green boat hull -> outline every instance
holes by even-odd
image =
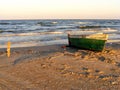
[[[69,39],[69,45],[72,46],[83,49],[93,50],[97,51],[101,51],[105,48],[104,47],[106,40],[99,40],[95,39],[83,38],[70,38],[69,36],[68,41]]]

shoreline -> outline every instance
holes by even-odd
[[[32,44],[28,44],[20,46],[16,46],[16,44],[12,44],[11,42],[11,49],[15,49],[24,48],[32,48],[37,47],[35,48],[40,47],[44,47],[51,46],[55,46],[59,45],[57,46],[62,45],[60,46],[64,45],[68,45],[68,40],[62,40],[55,42],[53,42],[49,41],[52,43],[46,42],[48,43],[44,42],[46,43],[38,43],[31,45]],[[105,47],[120,48],[118,45],[120,44],[120,42],[118,41],[116,41],[112,42],[114,41],[109,41],[108,43],[108,40],[105,44]],[[1,44],[0,50],[5,50],[7,48],[7,44],[3,46]],[[61,41],[64,41],[62,42],[60,44],[60,42]],[[79,49],[79,48],[78,47],[78,49]]]

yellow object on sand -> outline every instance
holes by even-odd
[[[8,42],[7,45],[7,56],[10,57],[10,48],[11,42]]]

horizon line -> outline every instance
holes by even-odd
[[[20,18],[16,19],[0,19],[1,20],[77,20],[75,19],[80,20],[120,20],[120,19],[116,18],[111,19],[113,18],[103,18],[105,19],[101,18],[92,18],[94,19],[90,18],[83,18],[85,19],[81,18],[83,19],[77,18],[52,18],[54,19],[50,18],[46,18],[42,19],[43,18],[33,19],[26,19],[28,18],[24,19],[18,19]]]

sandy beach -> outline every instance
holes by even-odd
[[[63,48],[64,45],[56,45],[42,46],[19,48],[12,48],[11,51],[11,56],[8,58],[6,54],[6,49],[0,49],[0,90],[119,90],[120,86],[120,43],[107,43],[103,52],[100,52],[85,50],[69,47]]]

